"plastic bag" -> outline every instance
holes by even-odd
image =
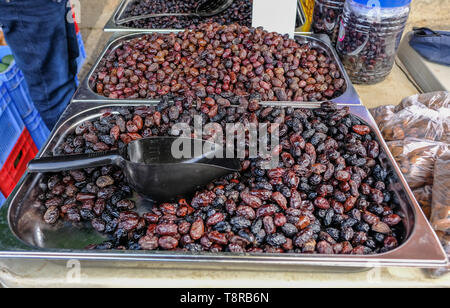
[[[450,108],[450,92],[442,91],[438,92],[434,92],[422,94],[413,95],[402,100],[402,101],[399,105],[394,107],[394,112],[397,112],[412,105],[417,104],[422,105],[433,110],[445,112],[444,108],[445,109]],[[449,116],[447,113],[447,117]]]
[[[422,209],[428,220],[429,219],[430,221],[431,215],[432,195],[432,189],[433,189],[431,185],[428,185],[415,189],[412,191],[415,197]]]
[[[446,92],[435,92],[426,94],[416,95],[404,99],[400,105],[395,107],[391,106],[382,106],[371,110],[372,113],[386,141],[402,140],[408,137],[450,143],[450,110],[449,106],[450,98],[450,93]]]
[[[432,200],[431,223],[437,234],[450,261],[450,190],[449,192],[450,184],[450,152],[447,152],[437,159],[435,167],[434,182]],[[439,277],[450,272],[450,266],[446,266],[448,267],[430,271],[431,277]]]
[[[436,162],[435,168],[432,203],[431,223],[441,240],[448,253],[450,254],[450,197],[450,152],[448,152],[438,158]]]
[[[406,138],[405,140],[393,141],[387,143],[389,148],[411,188],[413,189],[433,184],[434,168],[437,158],[448,150],[448,145],[443,143],[426,141],[413,138]]]
[[[449,150],[450,138],[450,92],[435,92],[417,95],[406,98],[397,106],[383,106],[370,110],[392,153],[422,209],[434,228],[450,260],[450,154]],[[449,267],[428,271],[432,277],[438,277],[450,271]]]
[[[446,142],[449,134],[444,129],[444,125],[438,111],[421,106],[413,105],[397,112],[393,118],[385,124],[382,130],[382,133],[386,140],[399,140],[407,137],[423,139],[434,141],[441,141]]]

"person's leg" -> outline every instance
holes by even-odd
[[[6,41],[13,51],[17,64],[23,72],[29,88],[32,99],[48,127],[52,129],[69,102],[76,88],[75,78],[76,74],[76,65],[74,61],[78,55],[74,25],[67,23],[67,0],[0,0],[0,23],[5,34]]]

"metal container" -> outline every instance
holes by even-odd
[[[129,27],[116,24],[118,20],[120,20],[126,9],[131,3],[136,0],[122,0],[120,4],[119,4],[110,18],[107,22],[104,27],[104,32],[127,32],[131,31],[136,32],[175,32],[182,31],[185,29],[159,29],[139,28]],[[300,3],[298,3],[297,15],[296,28],[301,27],[306,21],[303,13],[303,9]]]
[[[134,32],[128,33],[115,33],[111,38],[86,77],[81,83],[74,95],[73,102],[96,102],[100,103],[111,102],[123,103],[124,101],[132,103],[137,103],[148,102],[153,103],[158,101],[156,100],[140,99],[127,100],[119,99],[111,99],[93,92],[94,85],[92,81],[94,73],[106,57],[122,45],[124,41],[130,40],[152,32],[147,31],[138,33]],[[324,35],[308,35],[296,34],[296,38],[303,44],[310,44],[314,48],[322,50],[336,63],[345,81],[346,87],[344,94],[331,100],[335,103],[349,105],[362,105],[361,101],[346,72],[335,50],[331,46],[328,36]],[[169,33],[170,31],[165,30],[160,33]]]
[[[95,251],[82,249],[88,244],[103,241],[103,236],[84,226],[73,227],[70,223],[57,229],[42,222],[42,214],[32,202],[38,193],[37,184],[42,174],[25,174],[23,178],[0,211],[0,258],[14,259],[18,262],[25,262],[24,259],[57,260],[63,261],[81,260],[85,266],[100,267],[144,267],[164,269],[193,268],[202,270],[211,269],[256,270],[273,271],[278,270],[344,272],[365,270],[374,267],[398,266],[405,267],[438,268],[447,265],[447,257],[428,221],[425,217],[388,149],[368,110],[362,106],[350,106],[351,113],[370,125],[376,134],[384,153],[384,164],[390,165],[397,175],[397,181],[391,184],[400,201],[405,230],[403,243],[394,250],[381,254],[363,256],[349,255],[269,254],[198,253],[157,251]],[[96,104],[81,102],[70,105],[40,155],[50,155],[55,147],[63,140],[65,135],[73,130],[79,123],[99,117],[104,109],[113,108],[123,105],[131,106],[129,102],[121,104]],[[317,108],[319,104],[298,104],[294,107]],[[143,206],[142,200],[136,199],[137,207]],[[142,103],[134,106],[149,105]]]

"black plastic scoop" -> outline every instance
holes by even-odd
[[[170,13],[152,14],[148,14],[130,17],[123,19],[118,20],[115,22],[119,25],[129,22],[139,20],[150,18],[158,17],[171,16],[189,16],[206,17],[210,17],[218,14],[222,12],[232,5],[234,0],[208,0],[196,6],[195,12],[191,13]]]
[[[194,192],[198,187],[206,185],[213,180],[239,170],[241,162],[237,159],[218,158],[214,157],[226,157],[223,148],[215,143],[197,139],[173,137],[154,137],[136,140],[128,144],[124,151],[112,151],[89,154],[70,155],[36,159],[30,162],[28,166],[28,172],[57,172],[69,170],[98,167],[106,165],[115,165],[122,168],[130,186],[141,195],[155,201],[168,201],[179,196],[187,196]],[[185,156],[194,158],[181,158],[182,150]],[[197,156],[194,150],[198,150]]]

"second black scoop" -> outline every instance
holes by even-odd
[[[28,172],[57,172],[69,170],[98,167],[111,164],[122,168],[130,186],[138,193],[155,201],[167,201],[180,196],[187,196],[194,192],[198,187],[206,185],[213,180],[239,170],[241,162],[237,159],[215,158],[225,154],[223,148],[212,142],[196,139],[173,137],[154,137],[136,140],[127,145],[125,152],[112,151],[97,153],[53,157],[36,159],[30,162],[28,166]],[[180,157],[180,151],[184,151],[186,157]],[[196,149],[198,153],[193,150]]]

